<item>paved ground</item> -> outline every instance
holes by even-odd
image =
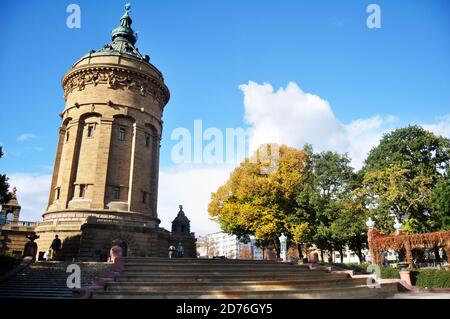
[[[388,299],[450,299],[450,293],[446,293],[426,292],[405,292],[403,293],[399,293]]]

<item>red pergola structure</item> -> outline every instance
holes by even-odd
[[[368,238],[369,248],[372,259],[372,263],[379,265],[383,264],[383,257],[382,252],[390,249],[399,252],[404,249],[406,254],[406,260],[409,265],[409,269],[413,267],[413,261],[412,250],[416,249],[433,248],[437,246],[445,249],[448,263],[450,264],[450,231],[443,231],[428,233],[423,233],[407,235],[401,232],[401,231],[395,235],[387,236],[380,234],[372,227],[368,232]]]

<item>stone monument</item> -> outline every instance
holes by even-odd
[[[163,110],[170,96],[162,74],[150,61],[149,55],[142,55],[136,46],[137,36],[132,28],[131,9],[128,4],[119,25],[111,31],[111,41],[98,51],[92,50],[76,62],[63,78],[62,83],[66,103],[61,116],[61,123],[48,204],[42,221],[37,224],[36,232],[40,237],[37,241],[40,252],[46,251],[55,235],[59,235],[62,241],[61,258],[68,259],[76,257],[82,260],[95,260],[109,253],[112,241],[119,240],[123,243],[124,255],[133,256],[167,256],[171,233],[159,227],[157,212],[159,158]]]

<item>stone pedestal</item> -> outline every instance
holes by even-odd
[[[402,270],[398,273],[400,273],[400,279],[406,283],[407,285],[412,286],[410,274],[410,271],[408,270]]]
[[[318,261],[318,253],[313,251],[311,253],[310,251],[308,258],[309,256],[309,262],[313,264],[317,263]]]

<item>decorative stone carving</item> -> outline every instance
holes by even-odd
[[[86,85],[93,85],[104,84],[113,89],[125,88],[129,90],[135,90],[142,96],[150,95],[161,104],[165,105],[168,99],[168,94],[165,94],[164,90],[157,81],[150,78],[147,78],[136,73],[129,72],[119,69],[87,69],[73,74],[65,80],[63,84],[64,90],[64,97],[67,98],[67,95],[75,89],[81,91],[85,89]]]

